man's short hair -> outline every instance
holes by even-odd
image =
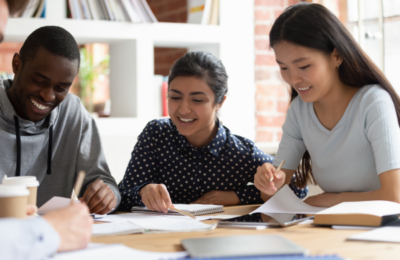
[[[74,38],[69,32],[62,28],[57,26],[45,26],[36,30],[28,36],[21,49],[20,52],[21,59],[23,63],[29,60],[34,59],[35,55],[40,47],[42,47],[51,53],[57,56],[61,56],[66,58],[72,61],[78,60],[78,70],[80,63],[80,52],[77,43]]]
[[[29,1],[30,0],[7,0],[8,8],[9,8],[9,12],[12,16],[13,15],[24,10],[27,5]]]

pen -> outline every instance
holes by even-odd
[[[172,206],[167,209],[178,212],[182,214],[190,217],[194,219],[195,219],[197,218],[193,215],[181,210],[175,208],[175,207]]]
[[[282,160],[282,161],[278,167],[275,171],[275,172],[280,170],[284,164],[285,162],[285,160]],[[270,181],[271,183],[274,179],[274,175],[272,175],[271,179],[270,177]]]
[[[85,173],[84,171],[80,171],[76,180],[74,187],[74,192],[72,193],[71,200],[71,205],[73,205],[75,200],[74,195],[75,194],[76,194],[78,198],[80,191],[80,190],[82,186],[85,175]]]

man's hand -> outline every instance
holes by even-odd
[[[148,184],[140,190],[140,195],[142,199],[142,201],[149,210],[162,212],[167,213],[169,207],[173,206],[170,197],[169,193],[165,185],[163,184]]]
[[[26,210],[27,217],[28,216],[32,216],[36,214],[38,210],[38,208],[34,205],[27,205]]]
[[[44,219],[48,221],[51,226],[56,230],[60,237],[60,245],[58,249],[58,252],[68,251],[81,249],[86,248],[90,240],[91,236],[91,232],[93,220],[89,213],[88,207],[83,203],[76,203],[76,204],[54,211],[43,216]]]
[[[236,205],[240,204],[240,201],[238,197],[234,191],[225,191],[213,190],[206,193],[199,198],[195,201],[189,204],[203,204],[222,205],[227,206],[232,205]]]
[[[338,200],[339,193],[323,193],[317,195],[308,197],[304,202],[312,206],[321,207],[331,207],[340,203]]]
[[[281,170],[277,171],[273,165],[269,163],[265,163],[257,168],[257,172],[254,177],[254,184],[256,187],[258,189],[263,193],[270,196],[274,195],[280,188],[284,185],[286,176],[284,171]],[[270,181],[272,177],[273,177],[273,181]]]
[[[88,206],[91,213],[100,214],[106,214],[112,210],[116,206],[117,200],[111,188],[101,180],[99,179],[89,185],[83,196],[80,200],[85,202]]]

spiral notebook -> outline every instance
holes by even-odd
[[[184,211],[191,214],[196,216],[199,215],[209,214],[214,213],[223,212],[223,206],[221,205],[214,205],[194,204],[174,204],[174,207],[182,211]],[[133,212],[149,212],[160,213],[158,212],[151,211],[146,207],[134,206],[131,210]],[[183,214],[173,211],[169,210],[167,214],[181,215]]]

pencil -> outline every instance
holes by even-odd
[[[74,192],[72,193],[71,200],[71,205],[73,205],[75,200],[74,195],[75,193],[78,198],[80,191],[80,190],[82,186],[84,178],[85,178],[85,173],[84,171],[80,171],[76,180],[74,187]]]
[[[178,212],[184,215],[191,217],[191,218],[195,219],[197,218],[193,215],[184,211],[177,209],[176,208],[172,206],[173,207],[170,207],[167,209]]]
[[[285,162],[285,160],[282,160],[282,161],[278,167],[275,171],[275,172],[280,170],[284,164]],[[270,181],[271,183],[274,179],[274,175],[272,175],[271,179],[270,177]]]

